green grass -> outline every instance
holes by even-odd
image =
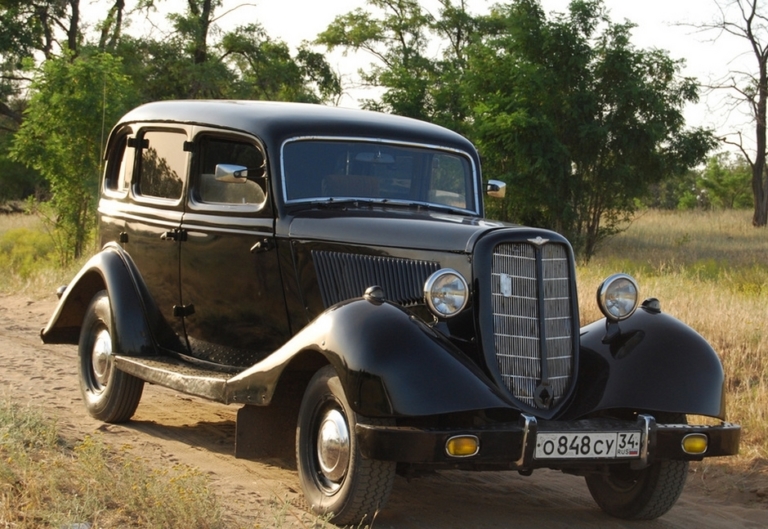
[[[41,297],[52,294],[60,286],[69,282],[90,255],[86,256],[66,267],[58,266],[58,256],[55,241],[40,216],[32,214],[0,215],[0,294],[21,293],[36,297]]]

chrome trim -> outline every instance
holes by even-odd
[[[652,430],[656,423],[654,416],[644,414],[640,414],[638,417],[638,421],[642,430],[641,433],[641,445],[640,449],[639,460],[633,463],[641,468],[646,468],[649,464],[649,453],[650,435]]]
[[[525,414],[521,414],[520,417],[523,422],[523,436],[521,446],[521,451],[520,458],[513,464],[518,468],[524,468],[525,466],[526,460],[532,460],[532,453],[535,445],[538,428],[537,419],[533,416]],[[529,444],[529,438],[532,438],[533,442]]]
[[[479,173],[472,156],[464,150],[438,145],[377,138],[346,136],[315,136],[297,136],[285,140],[280,147],[280,162],[282,197],[284,205],[316,202],[324,197],[316,197],[308,199],[298,199],[288,200],[285,175],[285,162],[284,149],[287,144],[302,141],[325,141],[369,143],[377,143],[390,145],[443,151],[459,155],[467,159],[472,171],[474,200],[475,210],[456,208],[442,204],[437,204],[429,202],[409,201],[403,201],[388,199],[383,204],[389,203],[400,204],[421,204],[428,205],[433,204],[438,206],[452,209],[458,212],[462,212],[481,215],[481,201],[478,186]],[[361,200],[376,201],[375,199],[359,197]],[[344,197],[351,199],[356,197]]]
[[[443,268],[431,274],[427,279],[425,283],[423,292],[425,301],[429,309],[435,316],[445,318],[451,318],[461,313],[466,307],[469,301],[470,294],[467,282],[465,278],[460,273],[453,269],[447,268]],[[460,280],[464,292],[464,296],[461,306],[451,313],[447,314],[440,311],[435,305],[432,298],[432,289],[436,281],[442,277],[448,275],[452,275],[456,277]]]
[[[350,458],[350,439],[349,430],[343,414],[338,409],[332,408],[326,413],[320,423],[317,434],[317,444],[316,448],[318,465],[321,473],[332,483],[335,489],[341,483],[347,472]]]
[[[609,320],[613,322],[618,322],[629,318],[636,310],[639,305],[639,289],[636,280],[630,275],[621,273],[617,273],[610,276],[603,281],[598,288],[597,293],[597,300],[598,306],[603,315]],[[635,291],[634,307],[625,315],[621,317],[616,316],[610,313],[607,307],[607,302],[606,297],[608,289],[612,284],[620,280],[626,280],[632,285]]]

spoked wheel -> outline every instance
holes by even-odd
[[[602,510],[615,517],[626,519],[648,520],[657,518],[669,511],[681,495],[686,482],[689,465],[687,461],[666,460],[653,463],[647,468],[640,470],[632,470],[628,464],[622,465],[610,466],[607,473],[587,475],[585,479],[592,497]],[[685,416],[677,415],[668,419],[670,422],[685,423]]]
[[[381,509],[386,502],[393,484],[396,463],[363,459],[358,448],[354,429],[359,418],[349,406],[338,378],[332,366],[327,366],[315,374],[307,388],[300,408],[296,440],[297,461],[300,481],[306,500],[313,512],[320,515],[332,514],[331,520],[338,525],[371,524],[377,510]],[[387,424],[392,422],[368,419],[366,423]]]
[[[114,365],[112,333],[112,322],[110,302],[106,291],[100,291],[94,297],[86,312],[81,329],[79,344],[79,374],[80,386],[86,408],[91,416],[106,422],[116,423],[128,421],[136,410],[142,395],[144,381],[117,369]]]

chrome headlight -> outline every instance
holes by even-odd
[[[446,318],[456,315],[465,307],[468,301],[469,293],[468,287],[464,278],[457,271],[450,269],[441,269],[432,274],[427,280],[424,287],[424,294],[425,300],[429,308],[436,316]]]
[[[638,305],[638,289],[636,281],[630,276],[625,274],[614,274],[606,279],[598,288],[597,293],[597,299],[598,305],[602,313],[610,320],[616,322],[629,318],[634,312]]]

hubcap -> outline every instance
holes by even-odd
[[[331,489],[336,490],[346,474],[350,456],[350,442],[348,426],[343,414],[339,410],[334,408],[327,411],[320,422],[317,443],[317,458],[321,473],[330,483]]]
[[[111,355],[112,351],[111,338],[109,333],[106,329],[102,329],[96,334],[92,351],[92,365],[95,382],[99,389],[104,388],[108,382],[112,367],[112,359]]]

